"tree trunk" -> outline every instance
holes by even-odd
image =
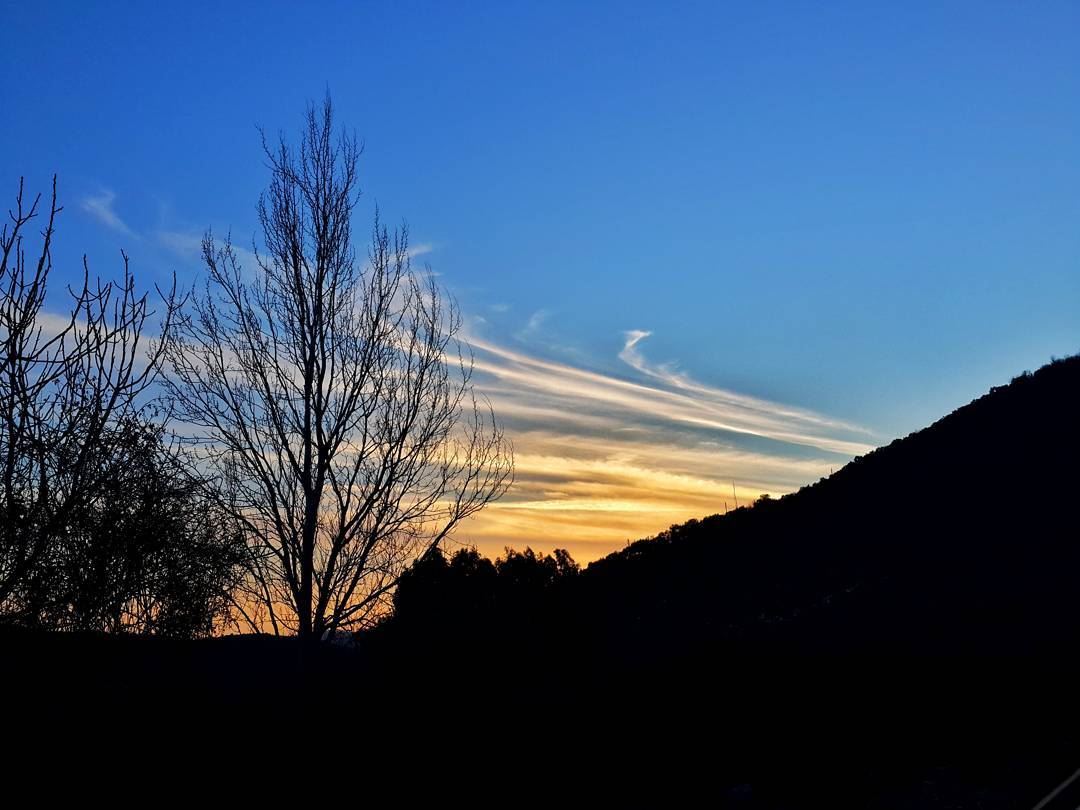
[[[305,647],[317,640],[314,635],[313,598],[313,578],[315,537],[317,525],[318,499],[315,494],[309,492],[306,499],[302,541],[301,577],[298,610],[298,636]]]

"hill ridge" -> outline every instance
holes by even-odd
[[[1075,546],[1062,541],[1073,525],[1067,498],[1080,483],[1074,463],[1080,443],[1075,416],[1080,399],[1080,356],[1071,356],[1018,376],[920,429],[855,459],[833,474],[785,496],[675,526],[596,561],[583,573],[583,590],[599,592],[584,599],[601,626],[610,628],[619,610],[655,618],[636,622],[632,633],[661,642],[658,624],[714,631],[716,622],[734,627],[733,633],[703,633],[711,641],[753,641],[754,648],[951,652],[999,649],[988,636],[995,635],[1004,650],[1034,650],[1048,627],[1067,620],[1069,628],[1080,626],[1075,611],[1046,613],[1053,606],[1064,610],[1065,582],[1048,566],[1080,563]],[[845,601],[855,603],[881,622],[875,631],[864,625],[862,639],[850,619],[827,630],[802,616],[815,604],[824,603],[834,618]],[[896,611],[924,623],[939,611],[948,621],[919,638],[899,631]],[[772,615],[795,616],[799,631],[759,627]],[[1019,617],[1034,618],[1036,611],[1044,622],[1020,632]],[[1014,551],[1012,578],[999,568]],[[969,638],[950,638],[945,626],[959,634],[966,625]],[[1040,574],[1049,589],[1036,588]],[[738,569],[738,582],[724,570]],[[985,611],[980,621],[975,606]]]

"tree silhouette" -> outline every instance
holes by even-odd
[[[393,616],[372,635],[393,649],[382,649],[383,657],[403,662],[431,661],[432,657],[448,660],[469,659],[475,662],[505,654],[540,656],[563,641],[564,602],[568,590],[578,579],[580,569],[565,549],[555,549],[552,555],[508,549],[495,562],[482,556],[474,549],[462,548],[449,558],[438,548],[426,554],[405,572],[395,595]]]
[[[26,230],[39,215],[40,195],[27,203],[22,182],[9,221],[0,233],[0,616],[13,621],[36,623],[52,610],[51,602],[68,597],[59,591],[66,582],[59,572],[76,515],[103,497],[117,477],[126,457],[119,447],[126,439],[121,425],[142,419],[169,340],[170,326],[179,305],[172,292],[164,295],[163,339],[148,348],[145,333],[154,314],[146,294],[138,295],[124,254],[122,278],[118,283],[92,279],[84,257],[82,283],[69,288],[72,298],[68,312],[59,315],[43,311],[52,263],[52,244],[59,211],[54,176],[50,204],[36,257],[27,261]]]
[[[69,515],[65,541],[54,551],[55,564],[45,570],[52,575],[32,582],[45,624],[54,628],[163,635],[184,638],[208,636],[228,622],[231,606],[229,595],[242,574],[246,551],[237,523],[200,493],[200,481],[192,476],[165,441],[165,426],[129,417],[111,428],[106,461],[114,472],[103,484],[99,496],[80,503]]]
[[[357,165],[361,150],[354,136],[334,136],[330,97],[308,110],[299,148],[263,143],[273,178],[258,207],[262,236],[254,267],[243,268],[229,238],[220,244],[208,233],[202,247],[209,279],[168,350],[171,389],[183,419],[202,433],[192,447],[199,464],[216,472],[220,502],[243,524],[249,543],[248,577],[236,605],[251,628],[315,638],[338,629],[364,625],[382,610],[403,569],[446,537],[459,522],[502,494],[512,478],[512,455],[494,416],[473,394],[471,357],[459,341],[461,321],[455,306],[429,276],[412,272],[406,229],[391,233],[376,220],[366,263],[357,257],[351,226],[358,195]]]

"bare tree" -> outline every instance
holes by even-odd
[[[273,147],[262,141],[273,178],[258,207],[263,245],[255,245],[256,267],[243,268],[229,238],[219,245],[209,233],[202,244],[208,280],[168,351],[170,382],[180,418],[196,428],[197,462],[216,470],[221,499],[246,526],[251,548],[247,589],[237,597],[237,608],[253,629],[297,633],[302,639],[319,638],[329,631],[360,626],[379,613],[402,572],[414,559],[440,543],[457,525],[506,491],[512,476],[512,453],[492,412],[473,395],[471,356],[459,341],[461,318],[455,306],[429,276],[411,270],[406,229],[391,233],[376,222],[366,263],[356,256],[351,226],[358,195],[357,165],[361,150],[354,136],[334,137],[330,98],[309,110],[298,151],[281,139]]]
[[[149,348],[143,338],[153,314],[146,295],[138,296],[125,254],[123,278],[118,284],[92,280],[84,257],[82,286],[68,287],[73,300],[65,315],[54,315],[43,310],[52,262],[51,250],[58,207],[54,177],[50,205],[36,258],[28,261],[24,242],[29,224],[39,215],[40,194],[27,206],[21,180],[15,206],[0,235],[0,500],[0,616],[33,622],[52,609],[49,603],[62,598],[58,570],[73,515],[102,494],[114,478],[125,454],[114,451],[121,436],[115,426],[140,416],[149,401],[145,395],[156,378],[178,302],[171,292],[164,296],[164,340]]]

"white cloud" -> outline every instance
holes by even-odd
[[[538,309],[531,314],[523,327],[518,330],[513,336],[519,341],[528,341],[536,336],[540,331],[550,315],[549,311],[545,309]]]
[[[788,421],[792,424],[815,425],[821,428],[870,435],[868,430],[844,422],[827,418],[809,411],[755,398],[699,383],[686,374],[678,371],[672,363],[656,364],[648,362],[639,349],[639,344],[653,332],[643,330],[630,330],[624,333],[625,342],[618,358],[645,376],[660,383],[666,387],[680,391],[724,409],[736,409],[751,413],[769,414]]]
[[[84,197],[80,202],[82,209],[108,228],[130,237],[137,238],[135,234],[116,212],[114,208],[114,202],[116,198],[115,192],[110,190],[103,190],[101,193]]]
[[[548,318],[550,314],[547,310],[541,309],[531,314],[525,326],[524,331],[528,334],[534,333],[540,329]]]
[[[652,331],[642,330],[629,330],[624,333],[625,342],[623,348],[618,355],[620,359],[629,365],[639,370],[643,370],[644,361],[636,349],[637,344],[644,339],[652,335]]]
[[[409,247],[408,254],[411,259],[426,255],[432,253],[434,250],[434,246],[430,243],[420,243]]]
[[[199,234],[174,231],[158,231],[156,235],[159,242],[176,254],[188,258],[198,257],[201,253],[203,237]]]
[[[492,378],[500,391],[517,394],[508,405],[512,406],[524,399],[532,408],[543,403],[571,413],[585,413],[603,409],[610,414],[618,413],[629,418],[683,426],[731,436],[755,437],[836,454],[851,456],[867,452],[873,446],[865,442],[868,431],[801,409],[698,384],[672,372],[658,372],[656,380],[648,383],[634,382],[557,362],[536,358],[478,338],[469,338],[477,353],[476,369]]]
[[[180,258],[201,262],[203,234],[193,232],[158,230],[156,233],[157,241]],[[249,273],[253,273],[257,267],[257,257],[252,251],[239,246],[234,241],[233,250],[242,269]]]

